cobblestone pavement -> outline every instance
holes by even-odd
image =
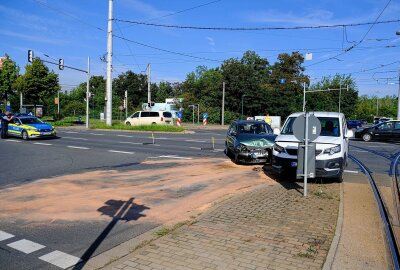
[[[312,269],[321,269],[329,249],[334,234],[337,218],[339,203],[339,184],[334,183],[322,184],[309,184],[309,197],[302,197],[302,187],[297,183],[278,183],[270,185],[264,184],[250,191],[237,195],[219,203],[203,214],[176,230],[138,249],[125,258],[125,262],[112,268],[125,270],[142,269]]]

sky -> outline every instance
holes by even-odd
[[[310,76],[312,82],[318,82],[321,78],[341,74],[351,75],[357,82],[359,94],[373,96],[397,95],[399,86],[400,54],[400,36],[395,33],[400,30],[400,22],[331,28],[303,29],[297,30],[227,31],[168,28],[133,24],[132,21],[169,25],[204,27],[243,28],[316,26],[366,23],[400,19],[400,0],[318,0],[243,1],[235,0],[169,0],[113,0],[113,78],[131,69],[134,73],[144,73],[149,62],[151,66],[151,81],[156,82],[164,81],[177,82],[185,81],[186,75],[202,65],[212,68],[220,66],[223,61],[230,58],[241,58],[245,51],[252,50],[271,63],[276,62],[278,53],[298,51],[303,54],[312,53],[312,60],[305,61],[305,74]],[[7,54],[18,64],[22,73],[27,63],[27,50],[33,50],[35,56],[44,60],[57,62],[61,57],[66,65],[85,70],[90,57],[90,74],[106,76],[106,65],[101,59],[107,52],[107,36],[109,0],[1,0],[0,5],[0,56]],[[57,65],[47,64],[49,68],[58,74],[63,89],[68,90],[87,80],[85,73],[69,69],[59,70]]]

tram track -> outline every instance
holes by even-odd
[[[390,254],[391,264],[393,269],[400,270],[400,265],[399,242],[396,238],[395,228],[399,226],[399,219],[400,213],[399,204],[400,184],[398,183],[399,179],[399,172],[398,168],[400,160],[400,152],[393,157],[391,164],[390,169],[392,177],[392,189],[395,208],[395,213],[389,213],[389,211],[386,207],[380,191],[372,174],[370,169],[362,162],[358,159],[352,155],[349,155],[349,158],[357,164],[361,170],[367,177],[373,192],[375,200],[377,204],[381,219],[383,224],[386,240]]]

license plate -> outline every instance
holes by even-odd
[[[51,132],[42,132],[41,135],[51,135],[53,133]]]
[[[290,165],[292,167],[297,167],[297,162],[291,162]]]

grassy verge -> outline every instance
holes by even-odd
[[[112,126],[108,126],[105,122],[97,119],[89,119],[89,127],[92,129],[100,129],[121,130],[125,130],[148,131],[172,132],[181,132],[185,130],[184,128],[170,125],[150,125],[132,126],[128,126],[123,123],[119,121],[113,121]],[[56,127],[62,127],[78,125],[78,117],[66,117],[64,119],[50,123]],[[84,125],[84,119],[82,119],[82,124],[79,125]]]

